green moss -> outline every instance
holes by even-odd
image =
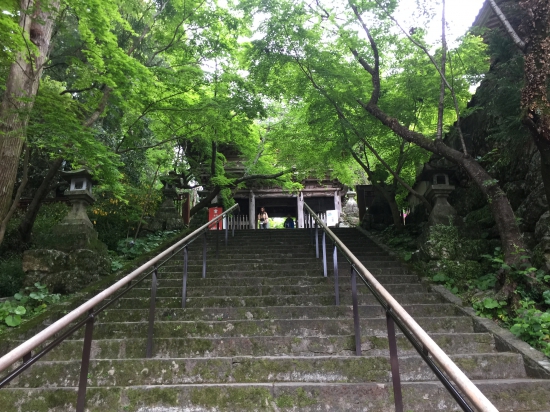
[[[197,388],[191,391],[190,399],[193,404],[213,408],[219,408],[227,410],[252,410],[260,408],[263,410],[268,409],[269,405],[272,400],[272,396],[267,388],[256,388],[252,387],[246,388],[240,388],[232,387],[226,388],[220,387]]]
[[[138,390],[127,390],[128,405],[130,410],[135,410],[142,406],[148,407],[155,406],[176,406],[179,404],[178,399],[178,392],[176,389],[152,387]]]
[[[317,404],[316,395],[315,391],[310,395],[302,388],[298,388],[294,393],[290,394],[285,394],[277,397],[275,401],[276,405],[280,408],[285,408],[304,407],[313,405]]]

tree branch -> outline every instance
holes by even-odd
[[[508,33],[512,40],[521,51],[524,52],[526,47],[526,43],[522,40],[513,28],[509,22],[506,17],[496,3],[495,0],[488,0],[490,6],[495,14],[503,25],[505,29]]]

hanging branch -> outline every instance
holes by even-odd
[[[405,189],[419,199],[426,207],[431,212],[432,207],[425,197],[420,194],[404,181],[379,154],[374,148],[353,125],[349,121],[336,101],[330,97],[326,91],[316,82],[310,69],[305,67],[298,57],[294,56],[294,59],[300,69],[308,79],[314,88],[317,90],[328,100],[335,110],[339,119],[344,122],[375,156],[380,162]],[[378,57],[376,57],[375,68],[374,70],[378,71]],[[357,161],[356,155],[352,149],[349,150]],[[378,56],[377,51],[375,56]],[[363,163],[358,161],[359,164]],[[371,102],[373,98],[371,97]]]
[[[441,140],[443,135],[443,119],[444,111],[445,89],[445,83],[444,79],[446,74],[446,57],[447,53],[446,32],[445,9],[445,0],[442,0],[442,15],[441,19],[442,23],[442,30],[441,39],[442,45],[441,68],[440,92],[438,110],[437,127],[436,138]]]
[[[454,89],[447,79],[444,73],[435,60],[424,45],[414,39],[385,8],[378,0],[375,0],[386,16],[392,20],[412,43],[422,50],[428,57],[438,72],[442,80],[451,93],[456,115],[457,117],[456,126],[461,142],[464,156],[469,156],[466,147],[460,124],[460,110]],[[370,102],[366,104],[360,101],[358,102],[363,106],[371,104],[376,105],[380,94],[380,78],[379,71],[377,71],[377,77],[372,80],[376,91],[377,99],[373,102],[373,95]],[[362,18],[358,12],[357,8],[350,3],[356,17],[363,27],[370,40],[370,32],[364,23]],[[373,49],[373,51],[376,63],[378,64],[379,60],[378,49]],[[359,55],[356,49],[351,51],[357,59]],[[372,40],[370,45],[375,44],[373,39]]]
[[[503,25],[513,41],[520,50],[524,52],[526,47],[526,43],[521,39],[517,33],[513,28],[499,7],[494,0],[488,0],[490,6],[495,14]]]

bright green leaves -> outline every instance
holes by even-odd
[[[43,312],[45,308],[60,301],[60,295],[49,293],[45,285],[38,283],[31,287],[27,287],[20,292],[15,294],[13,299],[0,303],[0,322],[3,322],[0,326],[0,331],[5,328],[4,324],[10,327],[15,327],[20,325],[25,318],[29,318],[39,313]]]

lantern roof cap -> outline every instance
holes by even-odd
[[[79,169],[70,171],[63,171],[60,173],[63,178],[70,183],[72,179],[77,178],[85,178],[91,181],[93,182],[91,183],[97,184],[98,182],[97,180],[93,178],[91,173],[89,169],[87,168],[83,168]]]

